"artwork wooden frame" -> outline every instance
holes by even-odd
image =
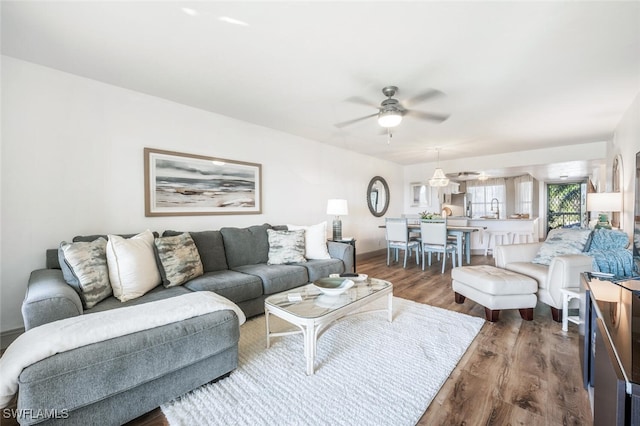
[[[262,214],[261,187],[261,164],[147,148],[144,148],[145,216],[178,216],[240,214]]]

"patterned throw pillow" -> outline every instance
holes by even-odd
[[[278,231],[267,229],[269,245],[268,260],[269,265],[306,262],[304,255],[305,251],[305,230]]]
[[[106,249],[107,241],[103,238],[99,238],[91,242],[78,242],[70,243],[62,241],[59,248],[59,261],[66,282],[74,288],[79,295],[85,309],[90,309],[99,302],[112,295],[112,288],[110,284],[106,255]]]
[[[540,248],[536,256],[531,262],[545,265],[550,265],[552,259],[557,256],[569,254],[581,254],[583,251],[591,233],[590,229],[568,229],[558,228],[550,231],[545,241]]]
[[[190,280],[203,274],[203,265],[198,251],[194,241],[189,233],[183,233],[179,235],[159,238],[155,238],[155,246],[158,257],[162,266],[160,271],[162,278],[163,285],[168,288],[180,285]]]

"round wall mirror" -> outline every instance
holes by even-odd
[[[390,198],[388,185],[384,178],[376,175],[369,183],[367,191],[367,201],[368,207],[373,216],[379,217],[383,216],[387,211],[389,204],[389,198]]]

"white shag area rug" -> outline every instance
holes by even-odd
[[[161,407],[170,425],[394,425],[415,425],[482,327],[484,319],[466,315],[395,297],[393,322],[389,324],[386,312],[365,313],[344,318],[333,325],[319,338],[314,375],[306,376],[302,334],[272,338],[271,348],[266,349],[265,324],[264,315],[250,320],[241,327],[238,368],[228,377],[216,383],[203,386]],[[271,315],[272,327],[286,323]]]

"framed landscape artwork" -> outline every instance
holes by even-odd
[[[417,182],[410,183],[411,205],[413,207],[420,207],[429,206],[431,201],[431,187],[427,184],[429,183]]]
[[[144,148],[145,198],[145,216],[213,215],[222,214],[261,214],[261,164],[244,162],[226,159]]]

